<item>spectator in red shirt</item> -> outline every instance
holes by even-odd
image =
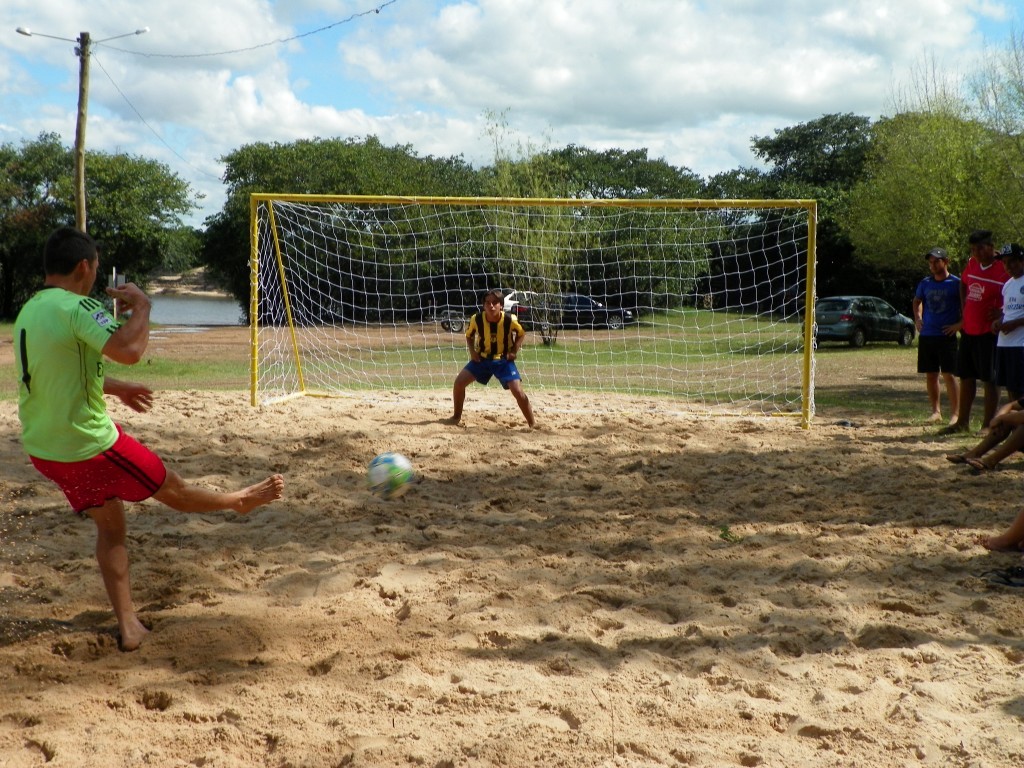
[[[981,429],[987,430],[999,404],[999,389],[994,377],[994,365],[997,336],[992,329],[992,323],[1000,317],[1002,305],[1002,286],[1010,278],[1001,260],[996,258],[992,232],[988,230],[975,230],[969,236],[970,257],[961,275],[960,287],[963,312],[963,320],[958,355],[959,395],[956,421],[942,431],[946,434],[969,431],[971,412],[976,395],[978,381],[983,382],[984,402]]]

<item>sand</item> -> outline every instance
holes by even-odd
[[[1019,766],[1024,764],[1024,590],[990,585],[983,572],[1020,563],[1019,554],[985,552],[974,539],[1005,527],[1021,505],[1021,458],[983,476],[948,463],[942,455],[970,439],[935,437],[934,426],[822,413],[808,432],[791,420],[749,417],[714,420],[647,410],[644,403],[622,400],[603,413],[598,402],[567,393],[533,392],[541,430],[528,431],[507,392],[474,387],[461,429],[438,424],[449,408],[447,392],[369,400],[299,400],[256,411],[243,392],[164,392],[145,416],[112,403],[112,415],[186,477],[209,487],[235,488],[280,471],[287,477],[286,498],[244,517],[228,513],[183,516],[151,501],[129,507],[130,542],[135,603],[153,631],[139,652],[121,654],[93,555],[93,525],[72,516],[60,494],[32,469],[20,451],[15,403],[1,401],[0,560],[0,766],[430,766]],[[378,501],[365,491],[365,464],[385,449],[403,452],[416,464],[423,480],[397,501]],[[912,372],[897,377],[924,403],[923,385]]]

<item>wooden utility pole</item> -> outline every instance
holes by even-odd
[[[89,87],[89,66],[92,40],[89,32],[81,32],[77,40],[35,32],[26,27],[16,27],[16,33],[29,37],[36,36],[77,43],[75,52],[80,58],[79,90],[74,155],[75,192],[74,190],[76,226],[81,231],[86,232],[85,150]],[[150,31],[147,26],[131,32],[98,40],[97,44],[132,35],[140,35]]]
[[[78,102],[74,156],[75,182],[75,209],[76,227],[83,232],[87,232],[85,176],[85,148],[89,84],[90,33],[81,31],[76,52],[80,59],[80,69]]]

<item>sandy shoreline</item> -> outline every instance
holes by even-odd
[[[489,766],[1015,766],[1024,764],[1023,591],[991,586],[981,575],[1020,561],[1016,555],[986,553],[973,540],[1003,527],[1020,505],[1020,459],[995,474],[975,475],[942,459],[957,439],[938,439],[923,427],[864,420],[843,428],[820,418],[810,432],[779,419],[690,419],[676,415],[570,412],[581,396],[543,392],[533,397],[543,430],[526,431],[508,394],[475,387],[467,404],[465,429],[441,427],[449,393],[425,393],[412,401],[298,400],[257,411],[242,393],[161,393],[155,411],[141,416],[113,404],[114,416],[184,475],[211,486],[236,487],[280,470],[288,481],[285,500],[243,518],[222,514],[183,517],[151,502],[132,506],[130,528],[136,601],[154,630],[140,652],[121,655],[92,553],[93,535],[19,452],[15,403],[0,403],[5,471],[0,485],[0,755],[4,766]],[[399,502],[378,502],[364,491],[365,464],[383,450],[400,450],[412,459],[425,479]]]

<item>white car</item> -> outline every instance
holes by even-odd
[[[536,302],[537,293],[530,291],[520,291],[512,290],[504,297],[503,304],[503,309],[506,311],[517,312],[518,308],[520,304],[527,308]]]

